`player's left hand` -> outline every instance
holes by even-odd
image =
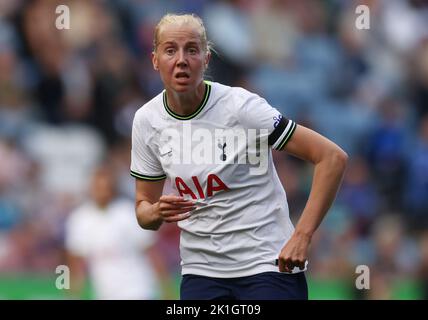
[[[308,254],[311,237],[307,235],[299,233],[294,232],[290,239],[282,249],[278,259],[279,271],[291,273],[294,267],[299,267],[300,271],[304,269]]]

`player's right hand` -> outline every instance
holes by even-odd
[[[161,220],[168,223],[181,221],[190,217],[192,210],[196,209],[193,201],[184,199],[183,197],[174,195],[162,195],[157,203],[154,204],[154,209]]]

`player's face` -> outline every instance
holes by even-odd
[[[200,36],[196,28],[191,25],[177,25],[171,24],[163,27],[160,32],[159,37],[159,44],[155,53],[153,53],[152,59],[155,70],[159,70],[161,78],[166,88],[178,92],[187,92],[196,89],[203,79],[203,74],[209,60],[209,54],[203,49]]]
[[[93,178],[91,188],[91,194],[93,199],[100,207],[104,207],[108,205],[115,195],[115,191],[114,180],[112,177],[107,174],[104,175],[100,173],[101,174],[96,174]]]

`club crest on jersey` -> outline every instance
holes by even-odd
[[[216,146],[222,150],[222,154],[220,156],[220,160],[222,161],[226,161],[227,157],[225,151],[225,147],[227,146],[226,142],[221,142],[219,139],[218,141],[218,145]]]

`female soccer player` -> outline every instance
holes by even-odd
[[[141,228],[157,230],[163,223],[177,222],[181,230],[180,248],[182,271],[180,299],[307,299],[308,293],[304,272],[311,238],[334,200],[346,166],[347,156],[338,146],[321,135],[286,118],[262,98],[242,88],[228,86],[203,80],[210,58],[210,47],[202,20],[196,16],[168,14],[161,19],[155,29],[152,59],[154,69],[158,71],[166,89],[136,112],[133,125],[132,144],[131,175],[136,178],[136,215]],[[271,148],[282,150],[314,164],[313,184],[307,203],[295,228],[290,221],[286,195],[275,170],[272,159]],[[174,194],[162,195],[166,177],[171,181]]]

